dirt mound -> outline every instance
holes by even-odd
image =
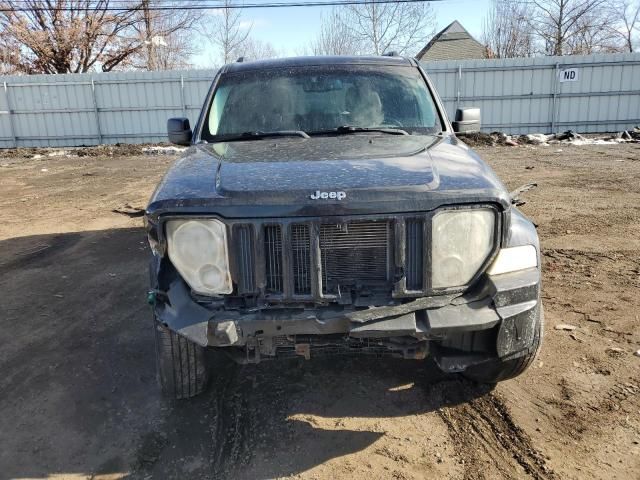
[[[160,144],[119,144],[72,147],[61,147],[57,148],[49,147],[44,148],[34,147],[25,147],[13,149],[0,149],[0,158],[33,158],[37,159],[47,157],[120,157],[137,156],[145,154],[150,154],[179,153],[182,149],[176,148],[166,143]]]
[[[566,131],[554,134],[547,134],[539,133],[519,135],[508,135],[501,132],[493,132],[489,134],[481,132],[462,135],[460,137],[463,141],[472,147],[495,146],[505,146],[538,145],[547,146],[557,144],[570,144],[578,146],[593,145],[615,145],[623,143],[636,143],[640,142],[640,128],[636,128],[611,134],[586,134],[582,135],[571,130]]]
[[[465,143],[472,147],[485,146],[517,146],[517,141],[512,136],[499,132],[486,133],[480,132],[467,134],[461,137]]]

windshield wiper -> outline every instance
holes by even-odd
[[[396,135],[409,135],[409,133],[402,129],[394,127],[361,127],[349,125],[345,125],[330,129],[310,132],[311,135],[334,134],[349,134],[363,132],[375,132]]]
[[[295,137],[310,138],[308,134],[303,131],[297,130],[282,130],[280,131],[270,131],[272,132],[254,131],[245,132],[238,134],[230,134],[216,135],[209,141],[214,142],[242,141],[245,140],[257,140],[276,137]]]

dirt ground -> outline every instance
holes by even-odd
[[[540,186],[527,194],[523,211],[537,223],[542,241],[547,332],[540,357],[525,375],[490,388],[477,386],[456,376],[444,376],[429,362],[353,359],[269,362],[254,366],[222,365],[210,392],[194,400],[174,403],[161,398],[156,382],[149,306],[145,305],[147,246],[140,219],[111,212],[115,209],[142,207],[174,156],[145,156],[140,149],[108,149],[72,157],[50,151],[0,151],[0,478],[213,478],[406,479],[433,478],[638,479],[640,474],[640,357],[633,355],[640,347],[640,144],[615,146],[483,147],[479,150],[511,189],[534,180]],[[562,324],[570,324],[575,330],[555,329]]]

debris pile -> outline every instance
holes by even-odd
[[[183,152],[187,148],[170,145],[166,144],[107,144],[91,146],[71,147],[24,147],[4,149],[0,149],[0,158],[15,158],[38,159],[45,160],[55,157],[64,157],[68,158],[83,157],[118,156],[161,155],[177,155]]]
[[[571,130],[555,134],[544,134],[540,133],[521,135],[510,135],[500,132],[467,134],[463,138],[464,142],[472,146],[517,146],[524,145],[547,146],[559,144],[584,145],[613,145],[623,143],[640,143],[640,126],[633,129],[603,136],[597,136],[591,135],[587,136],[579,134]]]
[[[489,134],[482,132],[475,133],[470,133],[460,137],[470,146],[485,146],[510,145],[514,138],[501,132],[493,132]],[[510,144],[506,144],[508,140]]]
[[[131,218],[144,216],[145,211],[146,210],[142,207],[131,206],[129,203],[125,203],[123,207],[112,209],[112,212],[115,213],[127,216]]]
[[[171,155],[178,154],[183,152],[188,148],[184,147],[178,147],[171,145],[167,146],[159,145],[154,145],[156,146],[143,147],[142,150],[143,153],[153,155]]]

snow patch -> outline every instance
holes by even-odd
[[[187,149],[185,147],[167,146],[151,146],[149,147],[145,147],[141,150],[146,154],[178,154],[183,152]]]
[[[70,155],[68,151],[64,150],[56,150],[51,152],[50,152],[46,155],[49,157],[55,157],[68,156]]]
[[[628,143],[628,140],[618,139],[612,139],[608,140],[602,139],[591,139],[585,138],[583,139],[577,139],[570,142],[571,144],[579,146],[586,145],[617,145],[621,143]]]

